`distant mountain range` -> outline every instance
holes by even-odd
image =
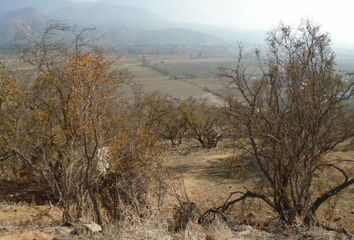
[[[225,44],[227,40],[233,39],[248,40],[247,36],[251,36],[255,39],[261,36],[265,36],[258,33],[247,33],[232,30],[193,24],[186,24],[175,22],[157,15],[143,8],[139,8],[133,4],[125,4],[126,0],[121,0],[117,2],[104,1],[97,3],[76,3],[66,0],[0,0],[0,44],[12,44],[17,34],[39,33],[44,30],[49,20],[57,20],[79,28],[88,27],[96,27],[100,35],[100,39],[101,43],[116,43],[120,45],[212,45]]]
[[[0,3],[0,14],[21,9],[23,9],[31,7],[35,8],[48,14],[50,14],[57,9],[72,4],[69,0],[59,0],[55,1],[51,0],[1,0]]]

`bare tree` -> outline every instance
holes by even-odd
[[[350,106],[350,101],[353,91],[353,83],[337,72],[335,68],[335,58],[330,46],[330,39],[328,35],[320,31],[320,27],[308,21],[303,23],[296,29],[282,24],[268,35],[267,43],[269,48],[267,57],[263,59],[259,50],[254,51],[260,63],[258,82],[251,82],[255,75],[250,75],[243,63],[242,48],[240,49],[237,66],[233,68],[221,68],[220,77],[230,80],[230,86],[237,88],[236,97],[231,99],[227,112],[243,126],[245,143],[244,150],[252,155],[262,176],[261,181],[261,187],[252,191],[232,193],[226,203],[221,207],[209,210],[203,217],[211,213],[224,212],[234,203],[249,198],[259,198],[279,215],[280,219],[288,224],[293,224],[300,219],[307,225],[318,224],[316,217],[316,212],[322,204],[354,183],[354,178],[336,163],[326,161],[325,155],[334,150],[337,145],[354,136],[354,130],[351,124],[352,110]],[[314,193],[319,179],[323,178],[323,170],[335,172],[342,176],[342,181],[337,185],[334,181],[329,189],[324,189],[318,194]]]

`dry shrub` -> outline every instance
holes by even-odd
[[[157,200],[156,195],[154,196],[155,191],[158,187],[158,179],[148,176],[144,170],[139,173],[134,171],[123,173],[113,172],[104,177],[100,186],[99,192],[100,196],[100,201],[108,216],[108,222],[113,221],[114,222],[125,219],[125,212],[133,212],[142,218],[145,218],[144,210],[150,208]]]
[[[27,173],[34,171],[39,185],[47,186],[58,199],[58,206],[63,209],[63,222],[74,222],[81,218],[91,219],[99,224],[122,219],[122,207],[130,207],[137,212],[148,206],[147,196],[153,186],[154,177],[158,176],[158,151],[153,148],[158,139],[154,121],[143,102],[138,98],[132,103],[119,102],[118,98],[120,86],[128,77],[125,71],[113,68],[114,61],[101,50],[78,47],[85,34],[85,30],[77,35],[65,26],[54,24],[46,29],[40,39],[33,42],[32,47],[26,51],[25,60],[38,70],[38,74],[30,82],[29,86],[26,90],[25,99],[9,100],[7,105],[14,102],[20,105],[26,113],[20,115],[14,106],[15,115],[7,113],[9,122],[14,124],[8,131],[10,137],[14,129],[21,129],[20,135],[15,136],[22,141],[19,145],[8,144],[7,138],[4,144],[0,139],[0,160],[9,156],[26,165]],[[74,37],[73,41],[63,42],[55,38],[64,32]],[[0,130],[7,125],[0,119]],[[3,95],[1,90],[0,99],[2,104]],[[23,122],[20,127],[14,123]],[[6,92],[6,97],[13,95]],[[106,210],[108,217],[104,216]]]
[[[177,232],[183,230],[185,230],[187,226],[190,222],[196,222],[199,216],[196,204],[190,201],[179,201],[179,204],[173,209],[175,210],[174,217],[175,222],[174,225],[174,230]]]
[[[353,107],[349,104],[354,93],[354,83],[336,70],[335,55],[331,48],[331,41],[328,34],[322,32],[320,26],[314,24],[309,21],[304,21],[297,29],[283,24],[268,34],[267,42],[268,48],[267,52],[264,56],[259,49],[255,49],[255,56],[259,63],[257,74],[250,74],[246,64],[243,60],[242,45],[240,49],[237,64],[233,67],[222,67],[220,73],[221,79],[229,81],[229,85],[233,88],[235,96],[230,97],[227,112],[241,127],[237,133],[243,133],[245,146],[237,146],[252,155],[261,175],[260,182],[263,188],[233,193],[228,202],[216,210],[225,213],[230,206],[247,198],[260,199],[277,213],[280,219],[290,225],[295,224],[300,221],[308,226],[320,224],[316,214],[321,205],[345,189],[354,184],[352,173],[341,167],[337,162],[327,163],[325,156],[329,153],[335,151],[336,146],[354,137],[354,130],[352,126]],[[325,179],[324,170],[340,175],[340,181],[316,195],[315,190],[319,183],[317,179]],[[253,81],[252,77],[258,80]]]
[[[168,225],[166,221],[160,218],[157,210],[151,210],[153,211],[148,211],[144,213],[147,216],[144,218],[142,218],[136,214],[125,214],[130,216],[127,216],[123,222],[120,222],[119,239],[151,239],[155,239],[168,240],[172,238],[168,230]]]
[[[234,234],[230,228],[222,221],[217,220],[214,224],[204,228],[200,225],[191,223],[187,225],[185,230],[176,233],[169,231],[169,227],[167,222],[161,214],[159,210],[156,209],[145,212],[146,217],[142,219],[134,213],[133,214],[125,213],[127,216],[124,221],[119,222],[119,227],[109,226],[104,233],[105,237],[104,239],[122,239],[141,240],[145,239],[154,240],[170,240],[174,239],[193,240],[205,240],[207,236],[217,236],[217,239],[234,239]]]
[[[188,134],[190,138],[194,139],[199,142],[202,147],[208,149],[216,148],[220,140],[226,135],[227,129],[225,122],[224,116],[222,113],[222,108],[215,106],[210,104],[205,101],[200,101],[194,98],[190,98],[184,101],[181,105],[181,110],[183,114],[185,120],[189,129]]]

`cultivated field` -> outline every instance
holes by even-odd
[[[124,68],[126,68],[133,73],[133,80],[142,85],[144,90],[149,91],[159,91],[177,98],[187,98],[193,96],[198,98],[213,95],[226,95],[225,87],[225,83],[217,79],[218,67],[220,66],[232,64],[233,60],[232,58],[207,58],[191,59],[179,57],[160,58],[158,57],[145,57],[149,60],[149,64],[143,64],[140,59],[127,60],[121,59]]]
[[[176,198],[166,195],[162,204],[157,207],[159,216],[154,216],[142,223],[142,219],[130,219],[118,229],[110,226],[104,226],[104,231],[93,236],[86,228],[82,228],[85,224],[77,226],[66,223],[62,225],[62,211],[51,203],[48,196],[44,196],[38,189],[38,183],[32,182],[27,179],[10,179],[4,174],[0,188],[0,240],[15,239],[35,239],[39,240],[56,239],[179,239],[195,240],[216,239],[289,239],[290,233],[277,235],[277,228],[271,229],[272,220],[276,218],[276,213],[257,200],[244,201],[237,204],[229,211],[233,212],[230,223],[241,228],[237,229],[221,224],[212,229],[192,223],[185,232],[174,232],[170,229],[175,216]],[[184,199],[194,203],[199,214],[210,208],[222,205],[231,192],[240,191],[257,188],[260,183],[260,176],[254,164],[250,165],[241,155],[240,150],[236,151],[236,141],[226,137],[217,148],[207,150],[200,147],[195,141],[188,139],[180,146],[172,148],[163,144],[161,150],[162,172],[167,174],[166,180],[168,186],[175,189],[167,189],[168,194],[176,190]],[[131,81],[141,86],[144,92],[152,92],[157,91],[181,99],[192,97],[208,99],[216,104],[221,103],[228,93],[226,89],[227,83],[217,78],[218,67],[235,65],[233,57],[195,58],[176,56],[163,57],[159,56],[136,57],[119,58],[114,68],[125,69],[129,71],[132,77]],[[323,205],[318,213],[325,225],[335,228],[344,228],[354,234],[354,188],[350,187]],[[335,163],[349,173],[354,172],[354,159],[353,142],[335,149],[331,154],[326,155],[326,163]],[[32,72],[33,68],[28,67],[14,55],[0,55],[0,61],[4,63],[6,67],[22,72]],[[316,193],[322,193],[331,188],[331,184],[342,181],[340,174],[336,175],[327,175],[323,173],[323,177],[317,185]],[[334,235],[322,235],[314,229],[313,235],[321,239],[334,239]],[[250,59],[246,59],[251,74],[255,63]],[[205,238],[215,235],[219,238]]]

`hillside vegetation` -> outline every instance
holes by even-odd
[[[353,161],[354,113],[353,105],[354,83],[351,75],[338,72],[330,38],[320,27],[306,20],[297,28],[282,24],[268,34],[266,52],[256,49],[252,54],[259,64],[249,60],[242,45],[233,64],[222,63],[215,74],[220,83],[206,85],[200,78],[211,78],[212,73],[200,73],[217,63],[190,55],[189,63],[199,67],[188,68],[185,64],[172,59],[159,60],[143,57],[137,66],[136,60],[119,62],[87,42],[87,29],[77,31],[57,23],[49,26],[40,38],[32,40],[22,54],[20,66],[10,65],[17,60],[11,59],[0,68],[0,201],[0,239],[262,239],[351,239],[353,232],[353,204],[354,166]],[[163,82],[189,85],[177,96],[171,96],[155,91],[145,91],[134,79],[134,74],[145,76],[150,81],[157,79]],[[188,97],[184,91],[190,91],[192,86],[202,92],[200,97]]]

